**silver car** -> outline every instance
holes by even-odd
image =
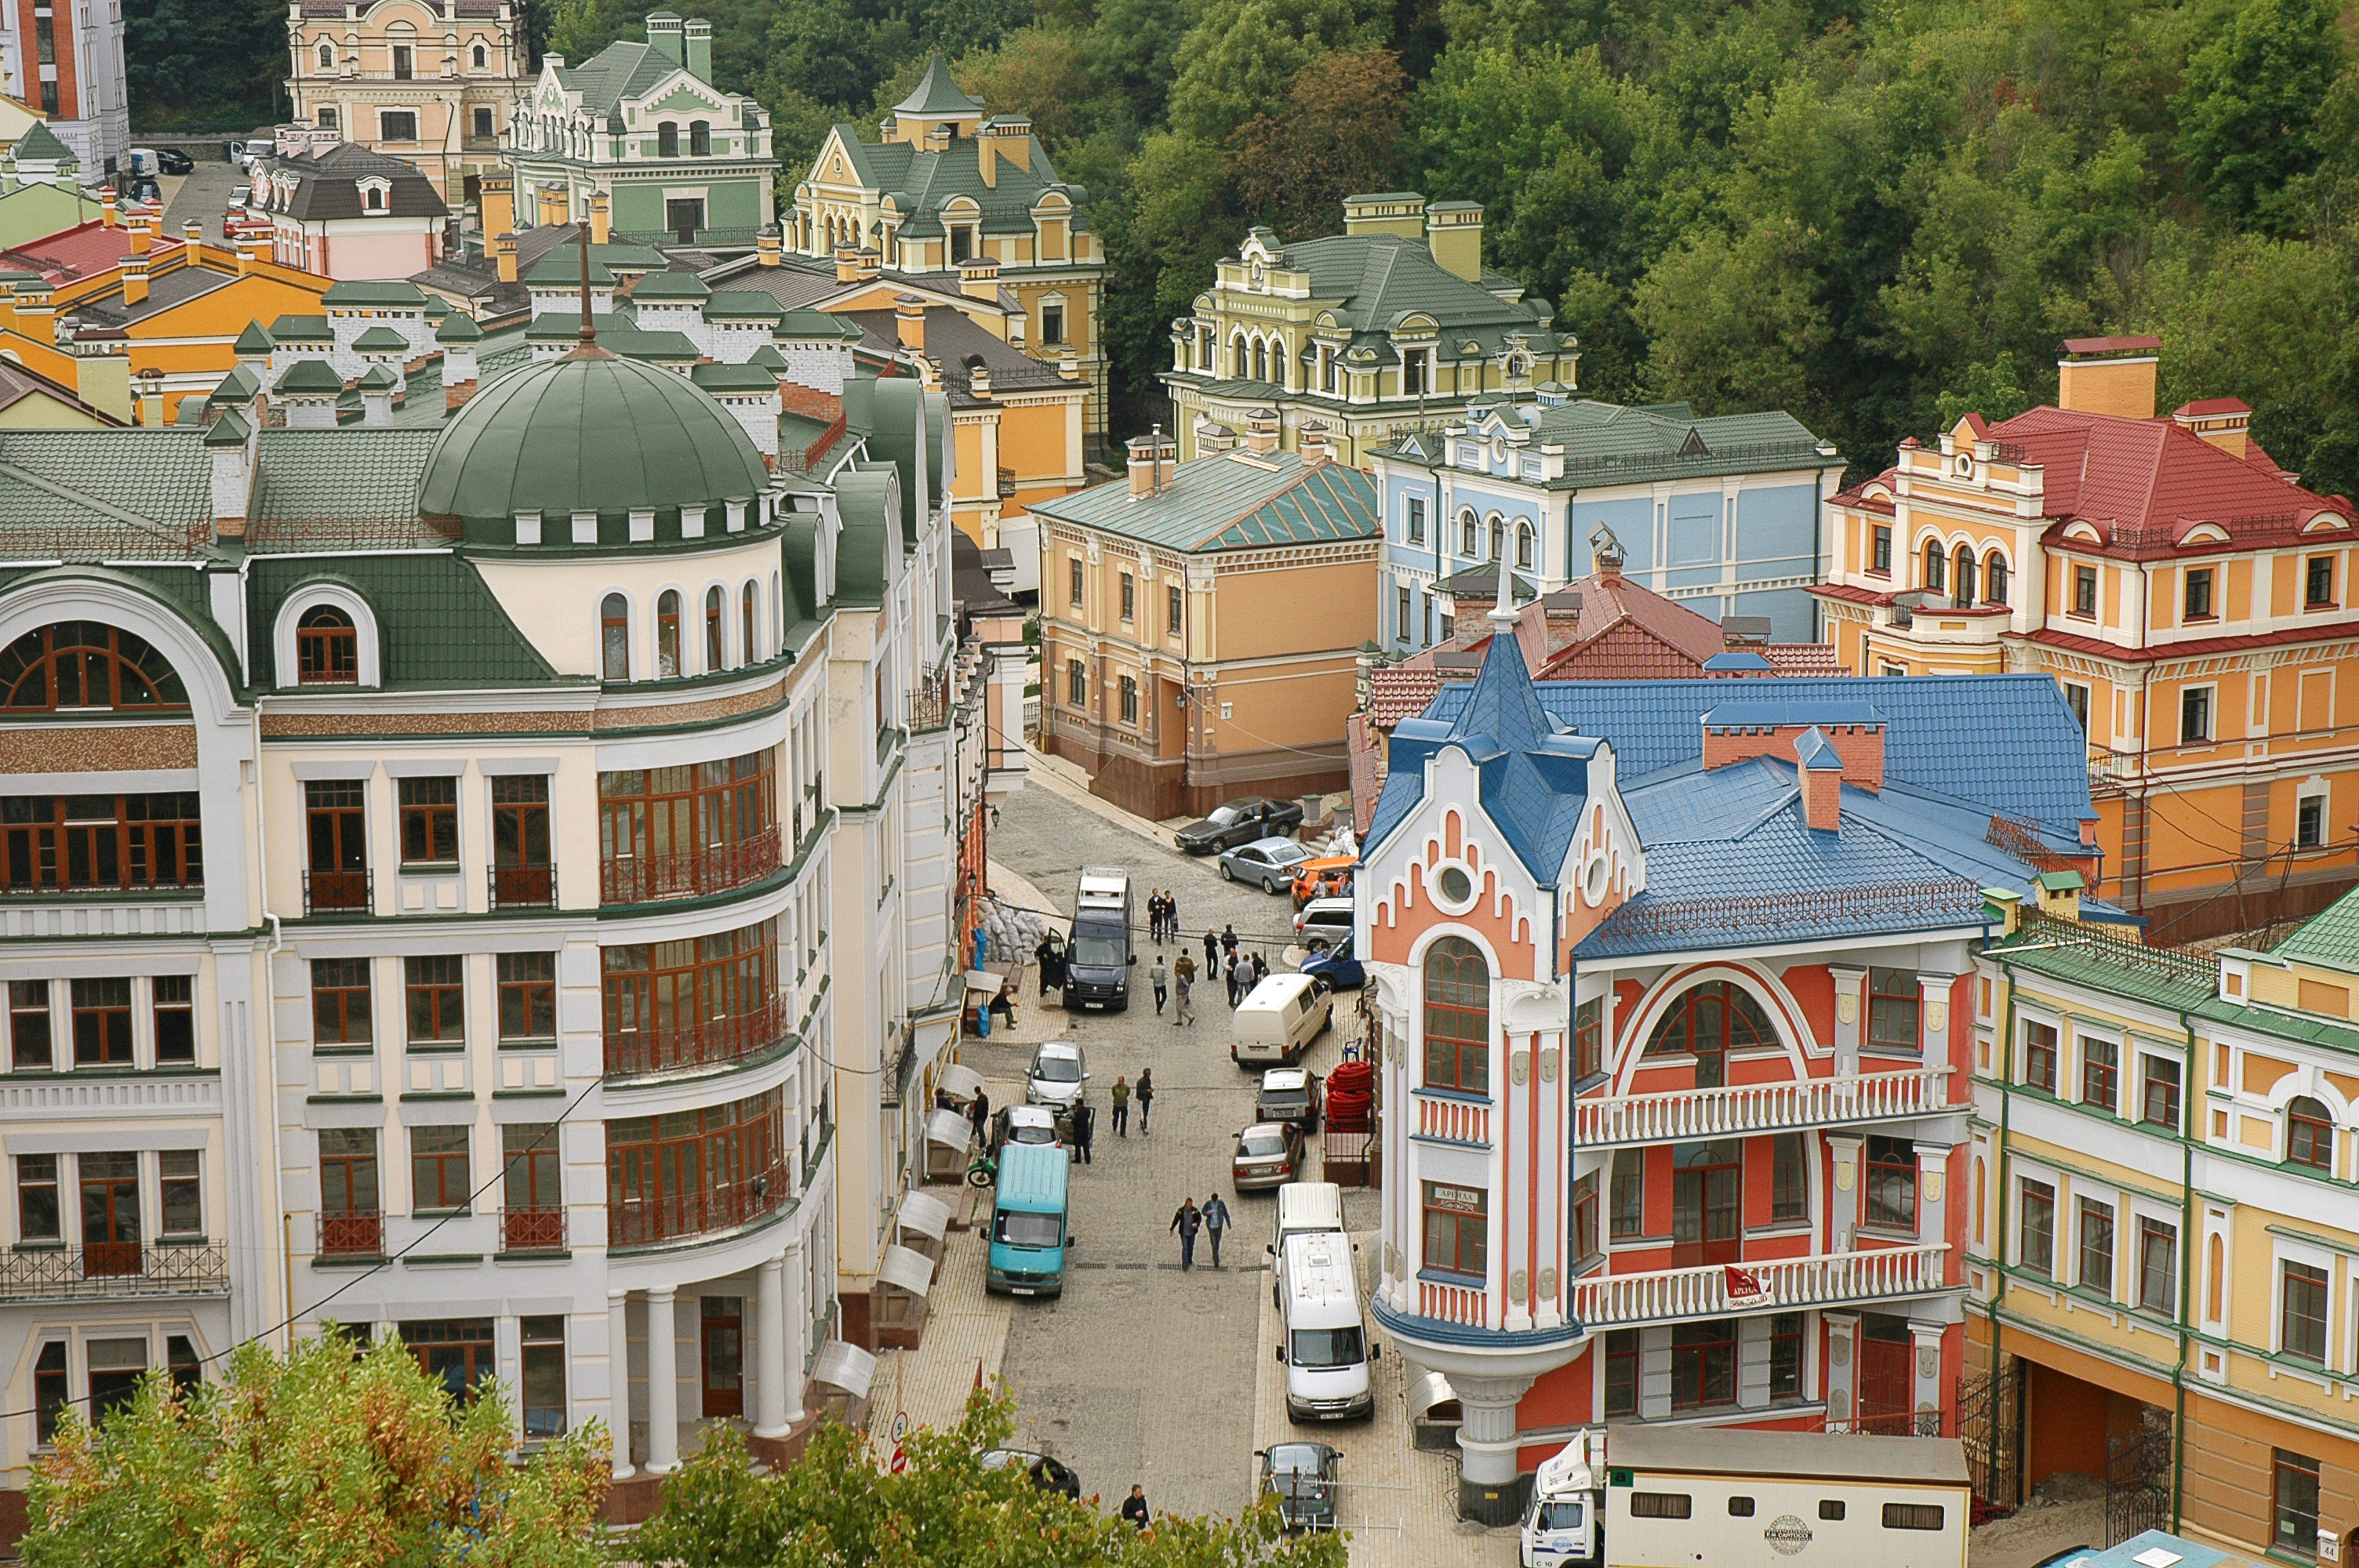
[[[1272,836],[1223,853],[1218,862],[1220,874],[1225,880],[1253,882],[1270,893],[1290,892],[1298,868],[1310,858],[1310,851],[1295,840]]]
[[[1300,1129],[1289,1123],[1271,1121],[1251,1124],[1237,1134],[1233,1161],[1233,1184],[1239,1192],[1276,1188],[1300,1177],[1305,1155],[1305,1140]]]
[[[1085,1055],[1081,1046],[1069,1042],[1052,1041],[1039,1045],[1027,1076],[1027,1102],[1047,1107],[1060,1113],[1069,1111],[1082,1099],[1088,1076]]]

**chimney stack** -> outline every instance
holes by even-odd
[[[479,208],[482,228],[487,244],[498,236],[511,234],[515,226],[514,176],[506,173],[487,173],[481,177],[479,188]]]
[[[1615,582],[1621,579],[1625,556],[1623,548],[1609,528],[1602,526],[1591,537],[1593,558],[1593,575],[1605,582]]]
[[[925,348],[925,303],[919,297],[906,294],[896,297],[895,305],[896,329],[898,342],[904,347],[922,353]]]
[[[1322,467],[1332,460],[1327,427],[1323,421],[1314,419],[1304,424],[1298,432],[1298,451],[1305,468]]]
[[[1279,416],[1275,409],[1261,407],[1249,412],[1246,417],[1245,450],[1258,454],[1271,453],[1278,449],[1280,436]]]
[[[2240,460],[2246,458],[2249,448],[2248,429],[2252,410],[2241,398],[2223,397],[2188,403],[2174,410],[2172,419],[2180,427]]]
[[[773,223],[763,226],[757,233],[757,265],[766,268],[775,268],[782,265],[783,253],[783,236],[779,225]]]
[[[834,259],[836,280],[839,284],[847,284],[858,281],[859,274],[857,251],[852,246],[838,246],[835,252]]]
[[[605,189],[596,189],[588,193],[586,200],[590,226],[590,236],[592,243],[602,245],[609,243],[611,236],[610,199]]]
[[[1352,194],[1343,200],[1346,236],[1386,234],[1412,240],[1425,238],[1426,203],[1423,196],[1414,191]]]
[[[184,243],[192,249],[201,246],[203,241],[203,226],[199,221],[189,221],[184,223],[182,237]]]
[[[970,297],[997,303],[998,287],[999,264],[995,259],[984,256],[973,256],[960,263],[957,267],[962,293]]]
[[[1176,445],[1172,438],[1164,435],[1158,425],[1147,437],[1131,438],[1126,444],[1128,457],[1126,470],[1131,498],[1136,501],[1158,495],[1169,487],[1176,470]]]
[[[1482,240],[1484,211],[1478,202],[1447,201],[1429,204],[1425,216],[1426,237],[1433,262],[1465,281],[1479,283],[1482,276]]]
[[[857,281],[873,281],[878,276],[881,266],[881,254],[874,248],[863,246],[855,254],[855,277]]]
[[[163,372],[151,366],[137,374],[138,421],[142,426],[152,428],[161,427],[167,422],[163,395]]]
[[[710,82],[712,79],[712,25],[709,19],[690,18],[684,23],[683,33],[685,68],[701,81]]]
[[[2155,417],[2160,339],[2150,334],[2065,340],[2060,362],[2059,407],[2067,410],[2136,419]]]
[[[520,272],[516,236],[511,232],[504,232],[492,237],[489,242],[497,276],[502,283],[514,284],[519,281]]]
[[[647,43],[676,67],[684,64],[682,19],[675,14],[665,11],[658,11],[647,16],[645,23]]]
[[[1795,743],[1804,821],[1812,831],[1839,832],[1841,824],[1840,792],[1843,778],[1843,762],[1817,726],[1809,728]]]
[[[126,307],[144,304],[149,297],[148,261],[143,253],[120,257],[119,265],[123,302]]]
[[[117,193],[112,187],[103,189],[101,221],[103,227],[109,229],[115,228],[118,224]]]
[[[129,250],[133,255],[146,256],[151,249],[157,220],[144,212],[131,216],[126,222]]]

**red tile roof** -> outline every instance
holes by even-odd
[[[2162,345],[2158,337],[2148,335],[2125,335],[2121,336],[2069,339],[2064,341],[2062,346],[2068,354],[2080,355],[2118,352],[2159,351]]]
[[[2359,625],[2345,617],[2261,634],[2223,636],[2158,644],[2141,649],[2130,649],[2102,640],[2052,629],[2043,629],[2028,633],[2002,633],[2006,639],[2025,641],[2070,652],[2126,664],[2147,664],[2208,657],[2268,648],[2338,640],[2359,641]]]
[[[1840,662],[1833,646],[1828,643],[1771,643],[1763,650],[1777,677],[1810,677],[1848,674]]]
[[[2231,395],[2191,401],[2181,406],[2174,411],[2174,417],[2199,417],[2239,414],[2250,414],[2252,410],[2249,405],[2240,398]]]
[[[122,226],[107,227],[102,220],[93,220],[23,243],[0,254],[0,270],[38,272],[53,286],[74,281],[114,268],[130,249],[130,235]],[[148,254],[152,270],[165,257],[182,248],[183,241],[159,233],[153,238]]]

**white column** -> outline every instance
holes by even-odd
[[[1850,1076],[1859,1072],[1859,1048],[1865,1028],[1864,987],[1867,973],[1864,968],[1830,964],[1829,970],[1835,988],[1835,1030],[1832,1044],[1834,1054],[1833,1073],[1839,1076]]]
[[[803,1421],[806,1413],[802,1401],[805,1371],[809,1352],[809,1328],[812,1316],[808,1295],[808,1239],[790,1243],[784,1258],[781,1349],[785,1358],[783,1421],[789,1426]]]
[[[631,1422],[626,1310],[627,1292],[609,1292],[609,1409],[614,1478],[620,1480],[636,1474],[630,1456],[630,1430]]]
[[[1859,1316],[1856,1312],[1827,1312],[1822,1316],[1827,1328],[1827,1372],[1826,1421],[1829,1431],[1849,1431],[1854,1415],[1854,1393]]]
[[[756,1271],[757,1292],[755,1322],[756,1362],[756,1390],[757,1404],[756,1435],[767,1438],[783,1437],[788,1430],[787,1379],[789,1337],[795,1330],[782,1316],[784,1255],[763,1261]]]
[[[648,1474],[665,1475],[679,1468],[679,1441],[676,1291],[670,1286],[647,1292],[647,1367],[649,1443]]]
[[[1567,1112],[1569,1098],[1569,1037],[1563,1033],[1545,1033],[1536,1037],[1536,1070],[1538,1081],[1532,1149],[1550,1152],[1540,1172],[1537,1220],[1537,1249],[1533,1259],[1534,1323],[1542,1330],[1558,1326],[1563,1322],[1564,1252],[1569,1241],[1571,1162],[1564,1154],[1571,1146]]]
[[[1463,1417],[1458,1438],[1462,1457],[1459,1493],[1459,1518],[1495,1525],[1513,1522],[1519,1511],[1522,1498],[1517,1462],[1517,1408],[1533,1378],[1451,1377],[1451,1387],[1460,1397]]]
[[[1510,1028],[1503,1031],[1506,1075],[1495,1101],[1496,1107],[1493,1135],[1501,1179],[1494,1207],[1500,1214],[1503,1235],[1496,1254],[1505,1265],[1501,1277],[1503,1311],[1498,1325],[1508,1332],[1527,1332],[1533,1325],[1528,1304],[1531,1281],[1530,1241],[1535,1217],[1530,1198],[1529,1171],[1535,1155],[1532,1109],[1533,1036]]]
[[[1946,1325],[1912,1318],[1908,1321],[1912,1343],[1912,1407],[1916,1419],[1916,1431],[1919,1435],[1940,1436],[1943,1421],[1942,1404],[1941,1348]]]

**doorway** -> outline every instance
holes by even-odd
[[[701,1298],[701,1411],[706,1418],[743,1416],[743,1298],[707,1296]]]
[[[1867,1313],[1860,1318],[1859,1403],[1861,1430],[1888,1435],[1908,1435],[1914,1432],[1912,1359],[1912,1337],[1907,1319]]]
[[[675,199],[666,200],[666,226],[683,246],[696,243],[698,232],[705,227],[705,203],[702,199]]]
[[[1740,1143],[1733,1140],[1675,1146],[1674,1158],[1673,1267],[1683,1267],[1736,1261],[1741,1254]]]
[[[135,1275],[142,1271],[137,1153],[129,1152],[88,1152],[78,1156],[82,1202],[84,1274],[89,1277]]]

